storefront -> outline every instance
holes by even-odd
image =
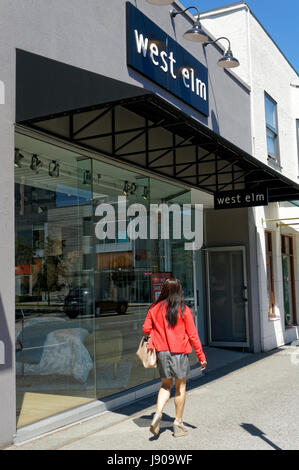
[[[216,66],[224,51],[215,47],[206,50],[180,38],[192,19],[188,14],[175,20],[175,30],[167,6],[156,9],[144,1],[136,8],[133,1],[119,6],[118,0],[87,8],[77,1],[80,12],[64,0],[60,19],[66,26],[49,53],[46,42],[50,39],[46,30],[40,47],[30,47],[40,39],[22,29],[24,47],[14,41],[16,94],[12,89],[16,107],[14,142],[15,214],[15,259],[15,320],[16,358],[6,370],[10,379],[1,394],[16,393],[16,407],[12,403],[5,415],[13,430],[15,410],[18,439],[29,438],[96,412],[98,403],[126,402],[148,393],[158,374],[142,368],[135,355],[147,309],[157,297],[164,279],[171,273],[181,279],[187,304],[192,308],[202,341],[206,345],[242,348],[251,351],[259,351],[260,333],[258,328],[256,242],[247,207],[226,194],[225,204],[231,204],[226,210],[214,210],[215,196],[227,191],[249,192],[250,196],[260,188],[259,181],[266,181],[270,202],[298,193],[298,187],[250,156],[250,89],[233,73]],[[35,15],[55,29],[57,19],[53,7],[44,5]],[[168,223],[160,212],[153,227],[150,209],[162,205],[169,214]],[[104,237],[101,222],[105,208],[115,216],[106,223]],[[87,33],[83,45],[75,34],[78,22]],[[12,155],[12,133],[6,143]],[[144,214],[136,223],[136,207]],[[184,220],[191,220],[189,230],[184,231]],[[186,243],[195,243],[196,250],[186,249]],[[5,318],[12,332],[11,314]],[[199,224],[194,231],[197,207]],[[196,358],[192,355],[191,364],[196,366]],[[168,236],[161,237],[163,226]],[[180,234],[175,224],[179,220]]]

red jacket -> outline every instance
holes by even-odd
[[[206,360],[199,337],[194,324],[192,311],[186,306],[184,310],[183,319],[181,315],[181,309],[179,309],[176,326],[173,328],[168,327],[168,322],[166,318],[166,310],[167,304],[165,300],[151,307],[148,312],[143,327],[143,332],[148,335],[151,335],[148,347],[150,349],[154,347],[157,352],[168,350],[173,353],[183,353],[188,354],[192,352],[192,346],[193,346],[199,361],[201,362]]]

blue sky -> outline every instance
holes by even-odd
[[[285,55],[299,74],[299,52],[298,48],[299,36],[299,0],[247,0],[246,3]],[[193,5],[198,7],[200,11],[206,11],[215,8],[234,3],[234,0],[180,0],[183,5],[187,7]]]

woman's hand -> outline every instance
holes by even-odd
[[[206,369],[207,363],[207,361],[200,361],[201,369],[202,371]]]

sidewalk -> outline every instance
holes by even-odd
[[[184,418],[185,425],[189,428],[189,436],[175,439],[172,434],[172,425],[174,414],[174,405],[172,397],[164,410],[160,435],[154,438],[148,430],[155,408],[156,395],[142,400],[112,412],[108,412],[84,422],[61,430],[20,446],[12,446],[8,450],[169,450],[226,449],[299,449],[299,431],[296,418],[299,414],[298,388],[299,384],[299,368],[291,362],[291,355],[295,351],[289,347],[284,347],[269,353],[253,355],[211,348],[206,349],[210,367],[205,376],[189,382]]]

